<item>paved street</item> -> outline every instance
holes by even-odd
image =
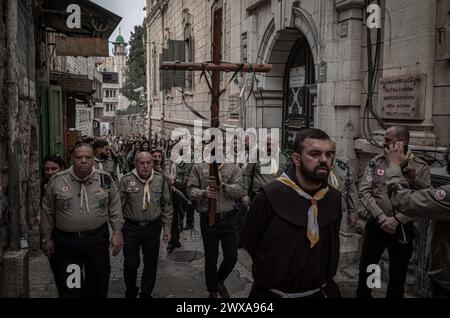
[[[154,292],[154,297],[163,298],[203,298],[208,296],[205,286],[203,247],[197,218],[195,231],[182,231],[180,240],[182,247],[174,250],[171,254],[167,254],[165,244],[161,245],[157,280]],[[30,262],[30,297],[58,297],[47,259],[42,253],[33,253]],[[252,281],[251,270],[251,259],[244,249],[240,249],[237,263],[234,270],[226,281],[226,285],[233,298],[247,297],[250,290]],[[336,280],[340,286],[343,297],[355,297],[355,292],[358,272],[355,264],[343,264],[345,257],[341,257],[342,262],[340,270],[336,276]],[[111,274],[109,294],[109,298],[123,298],[125,288],[123,278],[123,255],[111,258]],[[384,290],[374,291],[374,297],[384,297]],[[142,269],[142,262],[137,280],[140,281],[140,273]]]

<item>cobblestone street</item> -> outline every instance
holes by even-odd
[[[175,249],[171,254],[166,253],[166,244],[161,244],[157,280],[153,296],[159,298],[203,298],[208,296],[205,286],[203,246],[197,218],[195,231],[182,231],[180,241],[183,247]],[[57,297],[56,289],[47,259],[40,251],[30,257],[30,297],[38,298]],[[240,249],[237,263],[234,270],[226,281],[226,285],[233,298],[247,298],[252,283],[251,266],[251,259],[245,250]],[[347,263],[345,256],[341,256],[341,266],[335,278],[340,287],[343,297],[355,297],[358,271],[356,265]],[[123,278],[123,256],[121,252],[117,257],[111,257],[111,272],[109,294],[109,298],[123,298],[125,289]],[[374,290],[374,297],[384,297],[384,289]],[[141,262],[138,278],[138,286],[140,281],[140,275],[143,266]]]

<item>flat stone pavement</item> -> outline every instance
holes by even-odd
[[[198,215],[196,215],[196,226],[194,230],[182,231],[180,241],[182,246],[167,254],[165,243],[161,243],[156,285],[152,296],[159,298],[203,298],[209,296],[205,286],[203,247],[198,221]],[[30,297],[44,298],[49,297],[58,297],[47,258],[40,252],[31,253],[29,270],[30,280]],[[252,284],[251,265],[251,259],[245,250],[239,249],[238,261],[233,271],[225,282],[230,293],[233,298],[244,298],[248,296]],[[357,264],[341,263],[335,279],[340,287],[342,296],[351,298],[355,297],[358,271]],[[123,298],[125,289],[123,278],[123,254],[111,258],[111,272],[109,294],[109,298]],[[373,291],[373,296],[377,298],[384,297],[385,288]],[[142,268],[142,261],[138,276],[138,287],[140,281]],[[222,259],[220,255],[218,265]],[[340,258],[344,260],[345,256]]]

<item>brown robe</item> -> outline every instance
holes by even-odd
[[[252,269],[254,284],[250,297],[275,296],[268,290],[277,289],[286,293],[299,293],[315,289],[327,284],[324,290],[328,297],[339,297],[339,290],[332,279],[336,274],[339,256],[339,232],[341,216],[341,193],[331,187],[325,197],[318,202],[318,219],[320,239],[314,247],[310,249],[310,243],[306,235],[307,225],[307,212],[310,206],[310,201],[299,196],[294,190],[278,181],[274,181],[264,187],[260,194],[255,198],[248,213],[240,235],[243,244],[253,261]],[[287,175],[298,184],[293,167],[287,171]]]

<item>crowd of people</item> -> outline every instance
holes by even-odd
[[[108,248],[116,256],[123,248],[124,262],[125,297],[150,298],[155,284],[161,236],[169,254],[180,247],[180,232],[195,228],[194,213],[198,211],[205,255],[205,279],[210,298],[230,298],[225,282],[235,266],[239,248],[244,247],[252,259],[253,287],[249,297],[340,297],[339,287],[333,282],[339,258],[339,235],[342,221],[354,227],[359,202],[371,213],[364,232],[357,297],[364,298],[371,297],[371,291],[367,284],[368,266],[379,262],[382,253],[387,248],[389,252],[389,282],[386,297],[403,298],[407,268],[411,257],[415,217],[437,218],[431,242],[430,253],[433,257],[430,266],[433,295],[450,296],[450,266],[444,258],[437,257],[441,248],[448,252],[450,241],[447,222],[450,215],[450,190],[448,186],[438,189],[431,188],[428,164],[414,156],[409,148],[409,131],[403,126],[393,126],[386,131],[383,153],[370,160],[357,188],[347,161],[336,157],[336,145],[325,132],[317,129],[303,129],[297,134],[292,155],[286,156],[280,151],[280,161],[248,163],[217,163],[217,175],[212,178],[209,163],[175,162],[170,161],[171,150],[178,141],[159,139],[147,140],[143,135],[90,137],[84,136],[74,148],[67,166],[58,155],[50,155],[44,161],[44,174],[41,225],[43,251],[48,256],[60,297],[107,297],[110,268]],[[69,288],[66,283],[69,264],[78,264],[84,271],[82,288]],[[136,286],[142,250],[144,266],[140,287]],[[219,244],[222,248],[223,259],[218,268]],[[272,153],[270,135],[267,141],[268,154]],[[250,146],[246,138],[245,151],[248,156]],[[216,209],[212,218],[211,206]],[[110,238],[108,227],[113,230]]]

